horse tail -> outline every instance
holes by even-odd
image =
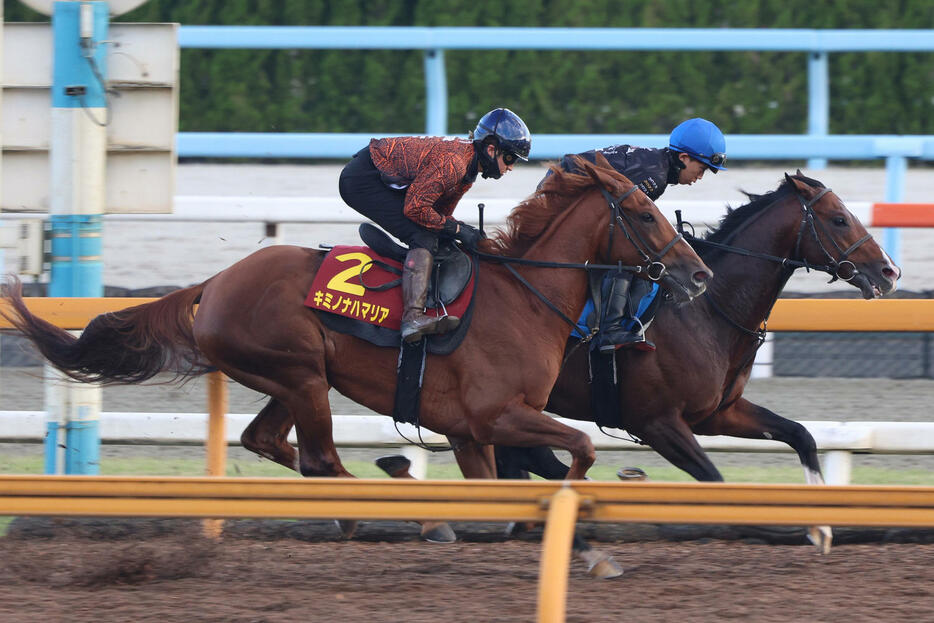
[[[9,307],[0,308],[0,314],[29,339],[51,364],[68,376],[78,381],[108,384],[135,384],[150,379],[160,372],[169,371],[175,374],[174,380],[183,380],[208,372],[212,369],[202,358],[193,334],[194,305],[198,302],[207,282],[171,293],[155,301],[118,311],[99,315],[92,320],[78,337],[32,314],[26,306],[22,296],[22,283],[14,276],[3,285],[2,294]]]

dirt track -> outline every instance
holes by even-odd
[[[221,542],[204,541],[192,522],[106,520],[97,522],[30,520],[13,524],[10,536],[0,540],[0,622],[196,621],[263,622],[525,622],[534,620],[540,547],[537,542],[502,540],[500,526],[457,526],[463,540],[450,546],[420,544],[413,525],[364,523],[356,541],[340,542],[335,528],[327,522],[229,522]],[[614,556],[627,573],[609,582],[588,579],[580,562],[571,566],[568,622],[635,621],[934,621],[934,536],[880,531],[838,532],[838,545],[827,558],[802,545],[802,531],[769,534],[721,529],[642,528],[586,527],[586,537]],[[165,224],[158,228],[126,222],[108,227],[104,250],[106,283],[134,288],[199,281],[265,243],[257,224]],[[751,383],[747,396],[793,419],[927,421],[933,381],[772,379]],[[261,168],[248,178],[242,168],[182,167],[179,194],[332,194],[336,170],[317,180],[298,168]],[[204,406],[204,390],[196,383],[181,390],[164,387],[107,390],[104,410],[200,411]],[[35,370],[3,370],[0,405],[9,410],[42,408],[42,386]],[[929,232],[905,233],[905,288],[931,289]],[[770,171],[754,178],[717,176],[691,191],[691,198],[732,199],[723,188],[772,189],[779,175]],[[849,200],[882,200],[879,188],[860,183],[873,177],[860,170],[837,170],[818,175]],[[290,226],[285,241],[309,245],[353,239],[355,226]],[[856,462],[894,461],[897,467],[934,468],[933,457],[859,457]],[[256,412],[262,406],[257,395],[234,388],[231,412]],[[931,172],[915,170],[905,200],[923,201]],[[719,465],[745,460],[755,465],[769,459],[763,455],[717,455]],[[825,291],[824,282],[798,275],[791,289]],[[335,401],[334,413],[361,413],[352,403]],[[641,451],[632,463],[650,467],[655,458]],[[143,447],[143,451],[168,456],[163,448]],[[795,459],[783,454],[774,459],[788,465]],[[710,198],[695,194],[710,187]]]
[[[0,541],[0,619],[6,622],[67,621],[72,623],[108,621],[344,622],[526,622],[534,620],[540,547],[536,541],[502,541],[499,525],[456,526],[465,540],[451,546],[418,543],[416,527],[408,524],[363,524],[359,540],[339,543],[335,527],[325,522],[230,522],[225,538],[217,543],[201,539],[196,523],[146,520],[134,524],[110,520],[82,525],[46,521]],[[601,581],[588,578],[580,561],[571,565],[568,622],[637,621],[837,621],[921,621],[934,619],[934,538],[925,544],[909,543],[840,545],[824,558],[807,546],[765,545],[753,536],[731,541],[710,538],[680,542],[658,541],[651,537],[620,540],[620,535],[590,527],[588,537],[602,536],[600,546],[626,569],[622,578]]]

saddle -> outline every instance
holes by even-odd
[[[452,303],[465,289],[473,273],[473,264],[468,256],[456,245],[449,241],[442,241],[434,258],[434,269],[429,287],[426,307],[431,308]],[[362,223],[358,230],[361,239],[366,245],[380,255],[403,263],[408,249],[392,240],[386,232],[370,223]]]
[[[367,246],[344,246],[324,247],[327,251],[306,298],[304,305],[322,313],[318,316],[329,329],[358,337],[378,346],[398,347],[401,342],[400,329],[403,310],[401,288],[402,263],[408,250],[395,242],[382,230],[368,223],[359,226],[360,237]],[[426,307],[428,315],[452,314],[461,318],[460,327],[450,333],[428,336],[427,351],[434,354],[449,354],[460,344],[468,328],[472,310],[472,299],[477,277],[476,261],[451,242],[443,242],[436,256]]]
[[[395,421],[418,424],[421,383],[426,363],[426,354],[445,355],[455,351],[465,336],[472,317],[474,293],[477,281],[476,262],[450,241],[443,242],[435,256],[426,307],[426,314],[450,313],[462,319],[457,329],[449,333],[433,335],[416,343],[402,343],[400,332],[402,309],[401,283],[402,265],[408,250],[395,242],[382,230],[369,223],[363,223],[358,230],[365,247],[339,246],[330,248],[317,272],[305,302],[306,306],[322,312],[319,317],[325,326],[334,331],[351,335],[379,346],[400,348],[397,370],[397,385],[392,415]]]

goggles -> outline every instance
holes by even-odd
[[[503,151],[502,156],[503,161],[505,165],[510,166],[514,164],[520,158],[517,154],[507,151]]]
[[[676,145],[670,145],[670,148],[683,153],[686,153],[693,158],[699,160],[704,160],[711,165],[715,167],[722,167],[725,163],[727,159],[727,155],[725,153],[719,152],[709,155],[701,153],[697,153],[687,149],[682,148]]]
[[[708,157],[709,162],[716,166],[722,166],[726,161],[727,157],[725,153],[715,153]],[[702,157],[707,157],[706,155]]]

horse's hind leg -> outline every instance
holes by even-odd
[[[288,373],[281,373],[272,380],[272,369],[262,376],[222,363],[219,369],[235,381],[254,390],[270,395],[272,399],[250,424],[243,435],[249,436],[250,443],[280,454],[270,458],[300,472],[303,476],[320,477],[353,477],[343,466],[333,442],[328,387],[323,375],[312,369],[304,369],[297,372],[296,380],[292,384]],[[285,441],[291,421],[295,423],[299,444],[298,460],[290,459],[290,445]],[[281,437],[281,443],[274,441]]]
[[[241,443],[247,449],[259,455],[299,472],[298,454],[295,449],[288,441],[288,435],[293,425],[293,418],[284,405],[275,398],[271,398],[267,404],[251,422],[241,435]]]
[[[805,477],[808,484],[820,485],[824,483],[817,452],[816,442],[806,428],[797,422],[784,418],[765,408],[741,398],[733,404],[694,428],[696,434],[711,435],[725,435],[742,438],[775,440],[784,442],[793,448],[797,454],[805,472]],[[829,553],[832,540],[832,532],[829,525],[809,528],[809,538],[824,554]]]

